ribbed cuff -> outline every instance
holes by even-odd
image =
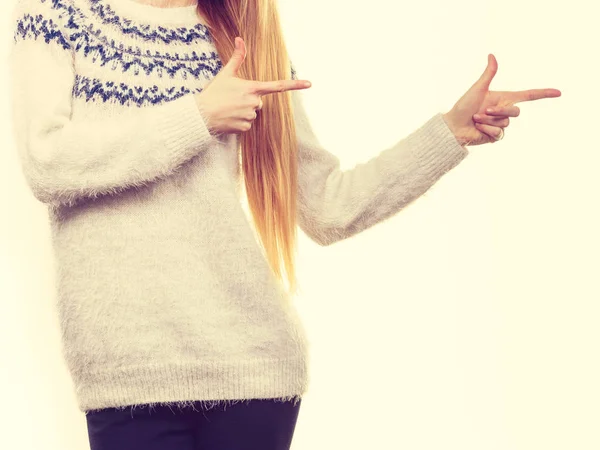
[[[443,113],[438,113],[431,118],[409,136],[407,138],[413,151],[414,160],[420,168],[419,172],[427,178],[436,180],[456,165],[469,154],[469,150],[464,146],[462,146],[448,126],[443,117]]]
[[[187,155],[191,152],[196,153],[205,150],[219,142],[217,135],[211,133],[207,126],[207,122],[196,102],[194,94],[187,94],[180,98],[164,105],[163,114],[163,118],[158,125],[159,129],[159,135],[163,138],[168,151],[172,153],[183,153]]]

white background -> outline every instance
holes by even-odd
[[[311,341],[311,385],[302,403],[292,450],[338,449],[483,450],[591,450],[600,448],[599,279],[600,132],[597,122],[600,35],[596,2],[434,0],[411,1],[279,0],[289,49],[300,79],[312,80],[313,88],[304,91],[305,104],[320,141],[348,170],[401,140],[437,112],[447,112],[485,70],[488,52],[495,55],[500,65],[491,90],[560,89],[563,97],[520,103],[521,117],[512,118],[503,142],[470,147],[470,155],[421,198],[394,217],[346,241],[322,249],[301,234],[299,272],[303,291],[296,301]],[[0,183],[2,219],[0,223],[0,338],[2,365],[0,372],[0,449],[88,450],[85,416],[77,410],[72,385],[60,354],[58,325],[52,309],[54,299],[50,236],[45,207],[30,195],[18,166],[9,126],[8,103],[2,100]],[[9,14],[14,1],[0,3],[3,59],[13,38]],[[6,70],[2,70],[1,98],[7,99]]]

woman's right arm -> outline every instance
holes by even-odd
[[[91,121],[72,121],[72,93],[75,80],[73,50],[61,25],[64,20],[50,2],[38,0],[19,0],[15,13],[15,29],[13,46],[9,58],[12,115],[15,139],[22,170],[35,197],[46,204],[74,204],[78,199],[118,193],[131,187],[140,186],[167,176],[200,152],[217,142],[216,136],[211,133],[196,98],[197,94],[188,94],[161,105],[139,108],[134,106],[126,113],[111,115],[107,110],[104,118]],[[111,103],[97,104],[99,109],[112,107]]]

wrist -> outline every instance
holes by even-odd
[[[454,135],[456,139],[462,147],[468,144],[468,140],[460,135],[458,128],[455,123],[452,116],[452,111],[442,114],[442,116],[447,125],[450,130]]]

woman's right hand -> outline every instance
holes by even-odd
[[[310,88],[311,83],[305,80],[254,81],[237,78],[237,72],[244,60],[246,55],[245,43],[241,37],[235,37],[235,50],[230,60],[221,70],[204,88],[202,92],[195,94],[197,104],[207,122],[207,126],[210,131],[218,134],[225,133],[234,133],[238,134],[247,131],[251,128],[253,120],[257,117],[256,111],[262,108],[262,95],[300,89]]]

